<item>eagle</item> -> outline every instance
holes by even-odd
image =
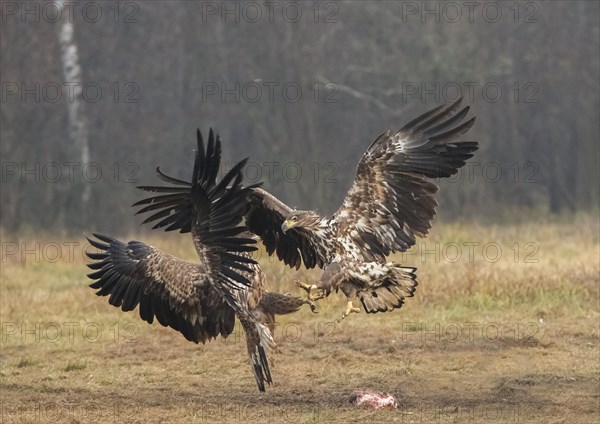
[[[245,203],[245,224],[249,231],[259,236],[269,255],[276,254],[281,261],[293,268],[324,268],[320,279],[315,285],[297,281],[297,285],[307,291],[307,298],[314,301],[326,297],[333,291],[341,290],[346,297],[347,303],[339,321],[354,312],[360,312],[360,308],[353,305],[357,298],[367,313],[387,312],[401,307],[407,298],[413,296],[417,286],[416,268],[403,266],[385,260],[391,253],[405,251],[416,243],[416,237],[425,237],[428,233],[438,204],[434,196],[439,187],[429,180],[455,175],[479,147],[476,141],[457,141],[475,124],[475,117],[464,121],[470,110],[469,106],[461,107],[461,98],[448,105],[441,105],[417,117],[395,132],[387,131],[376,138],[366,150],[358,164],[355,179],[340,207],[332,216],[326,217],[310,210],[295,210],[261,187],[252,187]],[[191,186],[189,182],[174,179],[156,170],[163,180],[175,185],[168,194],[157,194],[145,200],[153,205],[156,212],[144,221],[167,231],[190,232],[191,226],[189,210],[192,206]],[[145,186],[140,189],[160,193],[165,187]]]
[[[200,261],[196,263],[183,260],[142,242],[133,240],[126,243],[105,235],[95,234],[87,240],[98,252],[85,252],[94,262],[87,264],[94,271],[87,276],[95,282],[90,284],[98,296],[109,296],[108,303],[125,311],[131,311],[139,306],[139,317],[152,325],[154,320],[179,332],[188,340],[195,343],[210,341],[218,336],[226,337],[233,332],[236,315],[244,331],[252,370],[260,391],[265,391],[265,382],[271,385],[272,379],[269,364],[272,352],[277,349],[273,336],[276,315],[295,312],[304,304],[313,302],[309,300],[268,291],[266,276],[251,255],[256,249],[254,237],[241,223],[247,198],[253,187],[242,187],[242,172],[247,159],[238,163],[217,183],[217,176],[220,166],[221,146],[211,129],[206,150],[201,133],[197,132],[198,148],[196,152],[190,192],[191,207],[187,219],[190,223],[193,242]],[[162,190],[168,197],[171,190]]]

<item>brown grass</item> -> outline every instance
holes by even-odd
[[[392,259],[417,266],[420,284],[416,294],[401,310],[385,314],[353,315],[340,324],[333,322],[343,309],[342,295],[333,295],[320,304],[320,313],[315,315],[307,309],[281,319],[275,335],[281,350],[272,369],[275,383],[265,394],[258,393],[247,362],[242,337],[238,329],[228,339],[197,346],[171,330],[141,322],[135,313],[123,313],[96,296],[87,286],[82,239],[71,258],[64,240],[3,240],[0,311],[2,422],[182,422],[201,423],[274,422],[312,423],[345,422],[458,423],[590,423],[599,420],[600,402],[599,256],[598,223],[596,218],[582,216],[574,222],[542,222],[504,227],[437,223],[430,238],[420,241],[410,254],[398,255]],[[357,409],[346,401],[356,388],[391,392],[399,398],[400,408],[394,412]],[[319,271],[291,271],[261,255],[260,260],[275,291],[298,293],[291,280],[296,276],[309,280],[318,278]],[[138,237],[179,256],[194,259],[189,239],[157,233]],[[62,255],[55,263],[49,247],[52,242],[60,247]],[[468,242],[479,242],[469,259]],[[23,249],[37,249],[39,253],[22,256]],[[493,250],[499,246],[502,253],[496,262]],[[463,251],[457,260],[457,244]],[[488,245],[487,258],[481,248]]]

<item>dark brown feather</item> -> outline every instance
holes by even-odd
[[[353,243],[365,246],[382,261],[386,255],[396,251],[404,251],[414,245],[417,236],[422,237],[427,234],[436,211],[437,203],[433,196],[438,186],[424,179],[448,177],[456,173],[478,147],[477,142],[453,141],[463,135],[474,125],[475,117],[461,124],[469,110],[468,106],[459,111],[461,99],[444,108],[437,107],[412,121],[394,134],[387,132],[378,137],[367,150],[358,165],[355,180],[339,210],[332,217],[339,227],[338,235]]]
[[[139,305],[140,318],[149,323],[153,323],[155,316],[162,325],[168,326],[182,333],[185,338],[196,343],[205,342],[220,335],[224,337],[231,333],[235,317],[232,309],[211,285],[207,274],[208,268],[201,265],[184,261],[139,241],[131,241],[126,244],[110,237],[94,234],[104,244],[89,238],[90,244],[100,249],[102,253],[89,255],[97,257],[102,254],[107,264],[99,271],[88,275],[91,279],[98,280],[89,285],[101,296],[110,296],[109,304],[127,311],[133,310]],[[218,316],[217,322],[212,321]]]

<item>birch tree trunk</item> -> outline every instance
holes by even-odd
[[[61,53],[61,63],[65,82],[72,91],[73,95],[67,98],[68,130],[69,137],[74,147],[75,155],[79,156],[80,165],[78,169],[83,169],[89,162],[88,126],[85,114],[82,92],[83,84],[77,46],[74,37],[74,25],[69,18],[70,14],[64,12],[64,0],[59,0],[55,2],[61,11],[61,17],[58,27],[58,36]],[[87,213],[89,200],[91,196],[91,185],[83,181],[80,187],[80,206],[76,212],[79,219],[85,220]]]

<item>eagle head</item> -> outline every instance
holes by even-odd
[[[293,211],[286,219],[282,224],[281,228],[284,233],[293,228],[315,228],[320,224],[321,218],[318,214],[312,211]]]

